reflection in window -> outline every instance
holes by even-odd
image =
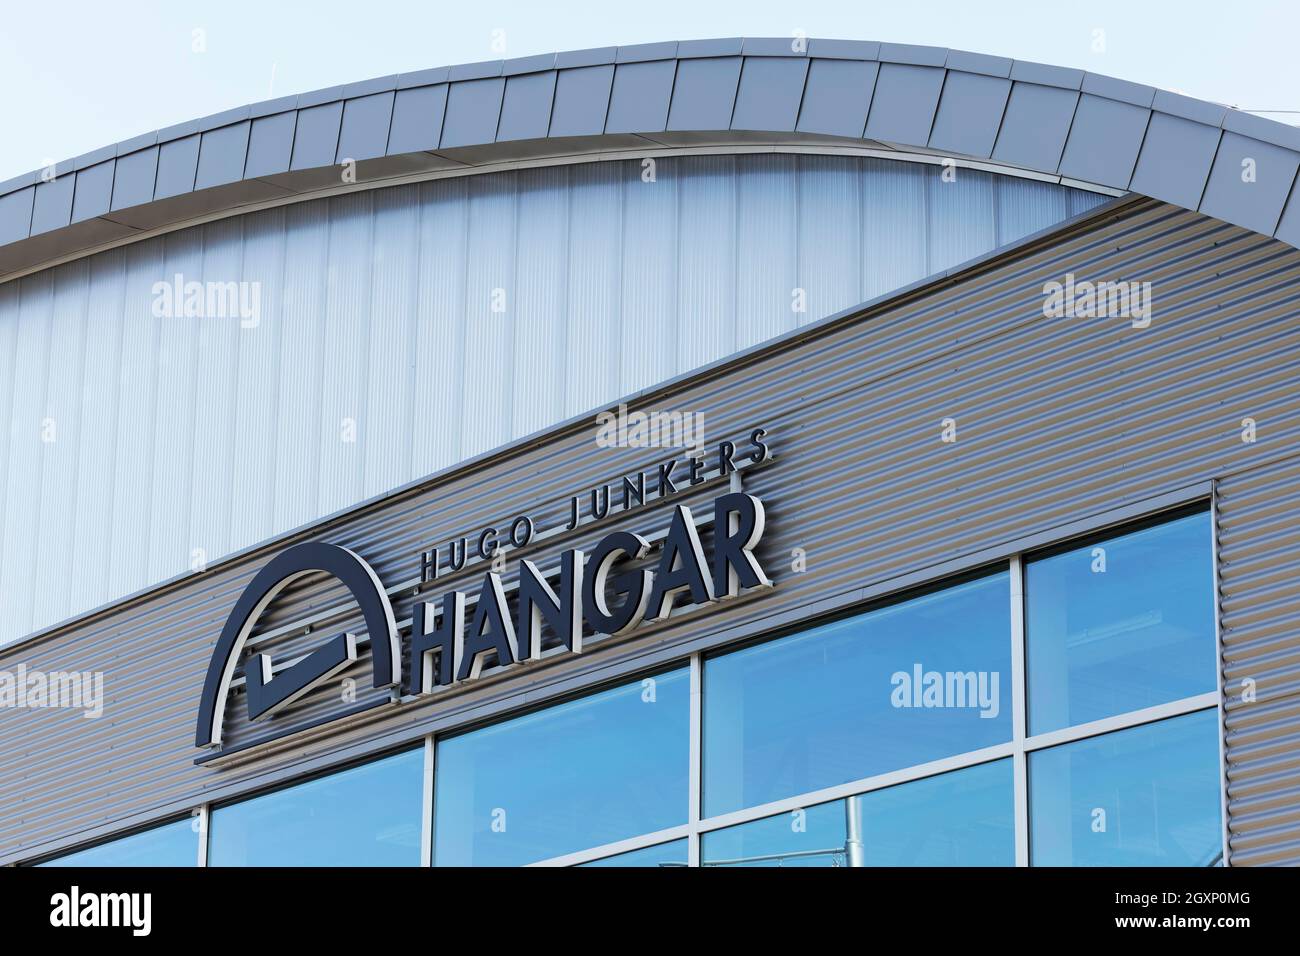
[[[706,815],[716,815],[1011,740],[1009,574],[1002,572],[706,661],[704,675],[704,802]]]
[[[1026,629],[1030,734],[1039,734],[1214,690],[1216,685],[1211,543],[1208,514],[1202,512],[1029,562],[1026,566]]]
[[[417,866],[420,862],[423,750],[413,750],[220,808],[212,813],[208,863],[213,866]]]
[[[1217,710],[1206,710],[1029,754],[1032,863],[1039,866],[1210,866],[1220,864],[1222,847]]]
[[[198,824],[195,818],[185,818],[43,862],[38,865],[54,867],[192,867],[197,864],[198,846]]]
[[[685,838],[679,840],[631,851],[582,864],[583,867],[641,867],[679,868],[688,866],[688,842]]]
[[[686,823],[688,811],[689,743],[689,672],[684,669],[634,682],[437,743],[434,856],[437,865],[522,865]]]
[[[704,866],[854,867],[887,866],[1014,866],[1014,804],[1011,760],[1004,759],[831,802],[706,834],[701,848]]]

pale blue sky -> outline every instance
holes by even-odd
[[[1083,68],[1245,108],[1300,110],[1300,78],[1294,46],[1300,15],[1297,0],[1228,3],[1199,0],[1092,0],[1088,2],[917,0],[884,3],[859,0],[752,0],[704,3],[699,0],[610,0],[603,2],[416,2],[393,0],[162,2],[158,0],[68,1],[54,4],[8,3],[0,14],[0,87],[4,92],[0,180],[154,129],[255,101],[378,76],[441,65],[572,49],[662,40],[728,36],[786,36],[799,29],[808,35],[931,44]],[[202,30],[207,50],[195,52],[195,30]],[[504,51],[494,50],[494,31],[503,31]],[[1095,31],[1104,31],[1104,50],[1094,50]],[[1300,116],[1276,116],[1296,123]]]

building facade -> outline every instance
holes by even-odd
[[[120,865],[1265,865],[1300,863],[1300,590],[1294,579],[1300,436],[1294,392],[1300,133],[1248,114],[1091,73],[935,48],[829,40],[746,39],[652,44],[441,68],[262,103],[151,134],[0,185],[0,483],[0,863]]]

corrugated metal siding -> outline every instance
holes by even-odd
[[[431,725],[474,719],[475,707],[500,698],[523,705],[544,695],[547,682],[690,642],[724,642],[736,634],[948,561],[1214,477],[1262,466],[1300,450],[1300,399],[1294,388],[1300,251],[1207,218],[1144,200],[1121,214],[995,262],[961,279],[654,393],[642,403],[704,414],[709,442],[768,426],[779,459],[746,477],[746,487],[765,498],[771,522],[760,555],[778,583],[776,590],[641,630],[634,639],[375,714],[376,719],[221,770],[193,766],[192,734],[199,691],[215,637],[241,589],[266,558],[256,554],[175,588],[0,656],[0,668],[105,669],[110,706],[98,722],[56,709],[0,717],[0,859],[23,856],[23,848],[141,818],[152,811],[256,786],[269,773],[305,765],[357,740],[380,748]],[[417,574],[419,549],[531,510],[544,528],[560,520],[566,496],[669,457],[662,449],[601,449],[583,421],[509,456],[491,458],[316,531],[318,537],[357,549],[390,587]],[[1276,567],[1265,542],[1254,566],[1239,559],[1232,529],[1236,490],[1224,480],[1225,617],[1230,681],[1246,621],[1257,620],[1261,653],[1287,611],[1285,579],[1268,592]],[[1042,286],[1068,273],[1103,278],[1130,276],[1153,281],[1155,317],[1150,329],[1136,331],[1124,319],[1044,319]],[[1279,809],[1300,744],[1279,724],[1271,766],[1256,771],[1262,787],[1277,785]],[[265,621],[271,629],[330,602],[325,584],[297,588]],[[1234,862],[1300,860],[1291,837],[1260,832],[1256,856],[1234,846]],[[277,718],[284,727],[336,710],[337,687],[325,687]],[[1252,759],[1234,734],[1227,755],[1238,781]],[[1259,443],[1240,442],[1240,419],[1248,412],[1264,424]],[[660,508],[619,522],[649,532],[665,522]],[[1292,502],[1294,483],[1283,477],[1257,495]],[[942,418],[958,420],[958,442],[939,441]],[[529,553],[545,568],[561,539]],[[792,549],[806,551],[807,572],[790,573]],[[1287,672],[1274,686],[1288,694],[1296,679]],[[399,619],[410,614],[410,594],[395,604]],[[654,339],[639,335],[623,344],[629,352]],[[230,730],[237,740],[252,739],[237,719]],[[439,422],[415,416],[416,435]],[[1260,522],[1281,534],[1264,506]],[[1277,698],[1276,720],[1293,706]],[[1288,655],[1279,635],[1276,667]]]
[[[940,182],[939,167],[860,158],[763,154],[660,158],[648,183],[638,161],[595,163],[483,175],[363,192],[235,217],[134,244],[0,286],[0,420],[10,425],[0,452],[0,643],[12,640],[592,408],[912,281],[1104,200],[1093,194],[961,169],[957,183]],[[234,318],[158,319],[152,315],[152,286],[180,274],[185,281],[258,283],[261,322],[247,329]],[[806,295],[806,311],[793,309],[796,288]],[[55,440],[42,440],[48,418]]]
[[[1219,485],[1218,516],[1228,771],[1228,800],[1231,858],[1234,865],[1297,865],[1300,861],[1300,627],[1300,497],[1300,459],[1292,458],[1276,464],[1229,475]],[[1257,417],[1261,441],[1270,441],[1278,423],[1273,414],[1262,413],[1253,403],[1234,406],[1238,418]],[[1279,373],[1288,368],[1294,382],[1294,362],[1275,364]]]

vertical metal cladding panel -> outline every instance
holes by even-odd
[[[428,474],[445,467],[460,456],[461,413],[465,398],[463,355],[468,311],[466,290],[470,178],[458,178],[422,184],[419,259],[420,282],[418,332],[413,344],[417,368],[414,418],[419,424],[413,437],[413,474]]]
[[[620,376],[620,354],[638,338],[636,329],[627,329],[619,314],[622,254],[624,169],[611,163],[571,167],[570,172],[570,213],[567,273],[566,340],[569,344],[563,413],[566,418],[622,395]],[[626,330],[630,336],[625,343],[622,333]]]
[[[532,197],[531,201],[520,201],[517,226],[519,248],[533,251],[517,260],[512,424],[511,435],[529,434],[564,418],[564,397],[554,385],[569,378],[570,342],[570,332],[566,318],[568,314],[570,205],[567,187],[571,167],[561,166],[520,171],[518,184],[521,194]]]
[[[1234,862],[1297,862],[1287,793],[1300,746],[1287,726],[1295,684],[1291,630],[1294,473],[1265,467],[1300,457],[1300,398],[1294,390],[1300,251],[1191,212],[1141,201],[961,276],[641,398],[640,408],[688,408],[703,412],[712,438],[737,435],[758,424],[770,427],[777,460],[744,479],[767,502],[770,525],[759,555],[777,581],[776,590],[647,627],[632,638],[459,689],[384,710],[323,740],[301,741],[221,771],[191,765],[197,690],[223,616],[273,547],[0,655],[0,668],[104,669],[110,706],[99,722],[51,708],[0,723],[0,861],[22,857],[26,848],[266,784],[275,773],[298,772],[354,743],[377,749],[418,736],[434,720],[473,720],[475,708],[494,702],[534,703],[565,681],[651,650],[684,653],[687,646],[753,634],[786,615],[807,615],[941,564],[1223,475],[1224,621],[1229,688],[1256,674],[1263,692],[1258,711],[1233,709],[1228,752],[1234,778]],[[340,519],[314,534],[362,552],[389,586],[413,577],[419,549],[534,508],[547,526],[557,520],[567,495],[668,458],[666,449],[597,447],[589,419]],[[1099,277],[1136,276],[1154,283],[1154,321],[1143,330],[1122,319],[1042,318],[1043,284],[1069,273]],[[328,588],[308,583],[275,609],[266,625],[294,621],[328,599]],[[331,712],[328,687],[286,710],[286,721]],[[644,532],[663,526],[664,508],[619,521]],[[1260,442],[1242,443],[1239,423],[1247,413],[1263,425]],[[549,568],[558,543],[548,541],[525,556]],[[949,415],[958,421],[958,442],[941,442],[939,421]],[[787,559],[796,546],[807,552],[807,572],[791,573]],[[409,614],[410,595],[399,596],[396,613]]]
[[[267,303],[275,312],[266,318],[280,325],[279,392],[277,408],[275,453],[277,462],[274,501],[274,529],[283,530],[300,525],[318,513],[316,504],[320,458],[320,389],[326,345],[324,321],[326,299],[325,288],[329,251],[329,204],[315,203],[290,206],[286,211],[287,239],[284,260],[284,279],[281,303]]]
[[[1291,457],[1279,463],[1226,475],[1219,484],[1218,520],[1228,783],[1228,810],[1232,865],[1300,865],[1300,584],[1300,458]],[[1259,441],[1273,445],[1277,419],[1252,402],[1232,406],[1236,418],[1257,416]],[[1287,362],[1293,376],[1296,362]]]
[[[1072,213],[1068,196],[1054,184],[1024,179],[996,183],[996,224],[998,245],[1006,244],[1020,237],[1031,234],[1070,217]]]
[[[418,186],[412,185],[377,192],[374,199],[373,273],[369,308],[369,348],[366,356],[367,366],[366,427],[362,495],[370,498],[405,482],[411,472],[410,438],[415,429],[411,407],[416,388],[414,351],[410,348],[420,316],[415,306],[419,290],[418,253],[420,207],[417,202]]]
[[[682,160],[682,174],[678,184],[679,231],[677,236],[678,308],[676,331],[678,369],[690,369],[715,360],[733,351],[735,338],[735,239],[736,233],[735,158],[730,156],[700,156]]]
[[[862,219],[862,291],[864,301],[904,286],[930,273],[927,267],[928,227],[926,213],[926,179],[937,174],[934,169],[919,165],[871,159],[863,162]]]
[[[799,158],[797,184],[799,203],[797,285],[807,297],[807,310],[795,315],[800,325],[840,311],[863,301],[861,286],[861,199],[862,179],[857,160],[842,157],[805,156]]]
[[[39,425],[42,458],[41,479],[37,510],[38,533],[37,546],[28,559],[35,564],[35,582],[69,580],[74,552],[66,543],[74,540],[75,512],[67,503],[76,500],[82,422],[79,405],[85,356],[83,347],[89,288],[89,261],[83,260],[57,268],[53,291],[49,373],[46,388],[43,417]],[[33,620],[62,618],[69,613],[69,590],[65,587],[38,587],[33,596]]]
[[[252,214],[243,219],[243,277],[254,317],[240,320],[238,367],[236,371],[233,424],[235,437],[230,485],[230,533],[232,542],[255,541],[265,528],[275,527],[275,492],[282,451],[277,441],[280,400],[281,349],[285,323],[277,320],[284,297],[287,209],[281,208]]]
[[[188,535],[191,567],[232,551],[232,503],[231,480],[236,473],[236,449],[244,440],[235,431],[238,403],[240,342],[246,333],[241,316],[244,239],[242,219],[228,219],[211,224],[204,232],[203,275],[209,278],[208,308],[217,314],[207,314],[199,327],[197,368],[194,378],[195,404],[192,441]]]
[[[515,319],[513,311],[517,298],[514,277],[517,199],[513,177],[472,177],[469,183],[467,262],[465,289],[463,371],[461,381],[464,400],[459,451],[462,457],[470,457],[506,442],[513,367],[512,338]]]
[[[677,163],[654,160],[650,166],[632,165],[627,172],[627,184],[624,194],[626,227],[623,244],[621,314],[628,329],[641,330],[639,349],[624,349],[619,359],[622,385],[627,393],[639,390],[672,377],[678,367],[677,354],[678,291],[680,279],[675,238],[680,231],[681,211],[678,196],[685,173]],[[670,235],[675,241],[664,241]]]
[[[325,515],[361,500],[365,445],[376,423],[367,420],[368,358],[372,342],[370,301],[371,253],[374,238],[373,193],[365,192],[342,197],[331,207],[325,310],[320,319],[324,358],[319,396],[320,468],[316,513]]]
[[[80,417],[77,486],[73,499],[63,504],[75,515],[74,536],[63,544],[70,547],[73,563],[67,591],[70,613],[81,613],[110,600],[108,575],[112,555],[113,503],[119,494],[114,465],[119,432],[122,354],[122,303],[125,297],[126,271],[126,249],[116,249],[90,259],[89,281],[95,293],[88,297],[84,344],[85,368],[77,413]]]
[[[941,167],[841,157],[753,154],[585,164],[460,177],[302,203],[185,229],[0,286],[0,335],[5,336],[3,512],[0,516],[0,643],[27,634],[494,447],[926,275],[928,246],[941,247],[943,261],[992,249],[995,219],[1003,242],[1084,202],[1073,191],[961,170],[958,184],[936,185]],[[198,283],[194,305],[217,306],[218,316],[187,315],[187,283]],[[979,196],[940,216],[947,188]],[[45,417],[56,419],[57,446],[40,441]],[[794,289],[804,289],[807,312],[795,312]]]
[[[802,159],[793,156],[761,154],[739,158],[743,172],[737,184],[737,269],[743,280],[736,284],[737,347],[743,349],[790,331],[801,316],[795,310],[794,290],[799,286],[796,251],[800,238],[797,224],[801,206],[794,168]],[[858,262],[847,269],[855,279],[859,273]],[[854,245],[841,235],[834,240],[838,245]]]
[[[971,175],[960,169],[954,179],[947,180],[935,170],[927,179],[929,242],[928,272],[935,272],[948,269],[979,254],[981,250],[992,248],[997,244],[995,209],[996,180],[986,175]]]
[[[32,621],[36,587],[36,563],[31,560],[39,527],[39,505],[45,461],[42,420],[47,417],[46,408],[53,308],[54,272],[42,274],[29,286],[24,282],[16,312],[16,331],[12,385],[14,392],[10,421],[10,441],[14,458],[7,490],[5,531],[0,562],[6,572],[5,584],[0,590],[0,616],[27,625]]]

